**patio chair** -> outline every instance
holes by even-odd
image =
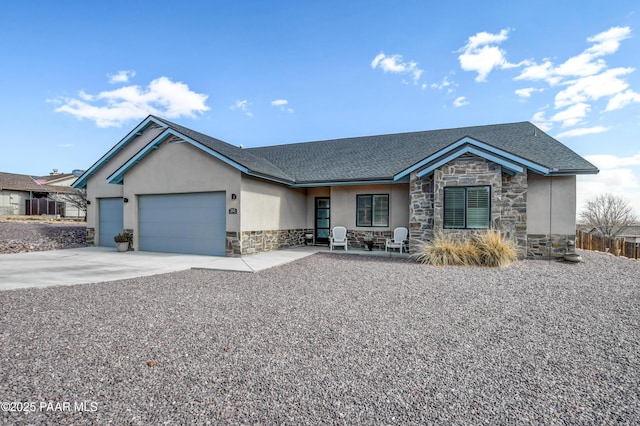
[[[392,239],[388,238],[385,244],[385,252],[387,252],[389,248],[393,249],[398,248],[400,253],[403,253],[404,244],[407,239],[409,230],[405,227],[399,227],[394,229],[393,237]]]
[[[332,251],[334,246],[340,246],[344,247],[345,251],[348,251],[347,228],[343,226],[336,226],[331,230],[330,243],[330,251]]]

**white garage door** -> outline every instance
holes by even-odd
[[[146,195],[139,196],[139,248],[143,251],[165,252],[224,256],[226,243],[226,198],[224,192],[205,193]]]
[[[123,232],[123,198],[104,198],[98,200],[99,206],[99,235],[98,243],[100,246],[115,247],[116,245],[114,239],[115,235]]]

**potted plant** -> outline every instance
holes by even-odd
[[[368,251],[372,251],[374,243],[372,235],[370,233],[366,233],[364,239],[364,243],[368,250]]]
[[[118,251],[123,252],[128,251],[133,238],[132,234],[126,232],[122,232],[114,236],[114,240],[116,244]]]

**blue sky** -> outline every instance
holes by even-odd
[[[224,141],[247,147],[325,139],[530,120],[602,169],[599,175],[578,178],[578,204],[598,193],[609,192],[626,197],[640,216],[640,4],[636,1],[431,2],[427,1],[164,1],[56,2],[30,0],[5,2],[0,8],[0,114],[3,130],[0,171],[43,176],[55,168],[63,172],[87,168],[151,112]]]

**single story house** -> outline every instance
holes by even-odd
[[[77,170],[72,173],[64,173],[57,170],[59,169],[52,169],[54,170],[48,174],[50,175],[42,176],[35,179],[42,181],[47,185],[60,186],[71,187],[75,182],[80,174],[73,174],[82,171]]]
[[[65,195],[78,194],[77,190],[69,187],[78,178],[72,175],[72,182],[67,175],[62,181],[60,175],[37,176],[0,172],[0,215],[43,215],[76,216],[77,210],[63,201]],[[68,184],[58,183],[64,181]]]
[[[636,243],[640,243],[640,225],[632,224],[634,225],[625,226],[622,230],[618,227],[613,227],[612,232],[615,236],[614,238],[622,239],[626,242]],[[601,238],[604,237],[605,233],[600,227],[587,227],[583,229],[585,232]]]
[[[561,255],[575,235],[576,199],[576,174],[598,174],[597,168],[531,123],[523,122],[361,137],[250,148],[238,147],[155,116],[148,116],[79,177],[73,187],[87,189],[88,208],[87,231],[88,241],[98,245],[113,245],[113,236],[124,230],[133,234],[134,250],[223,255],[243,255],[302,244],[306,234],[312,234],[316,243],[327,242],[332,226],[346,226],[351,246],[360,246],[367,235],[381,243],[399,226],[409,227],[410,250],[420,241],[430,240],[435,231],[465,233],[497,228],[519,245],[522,256]]]

